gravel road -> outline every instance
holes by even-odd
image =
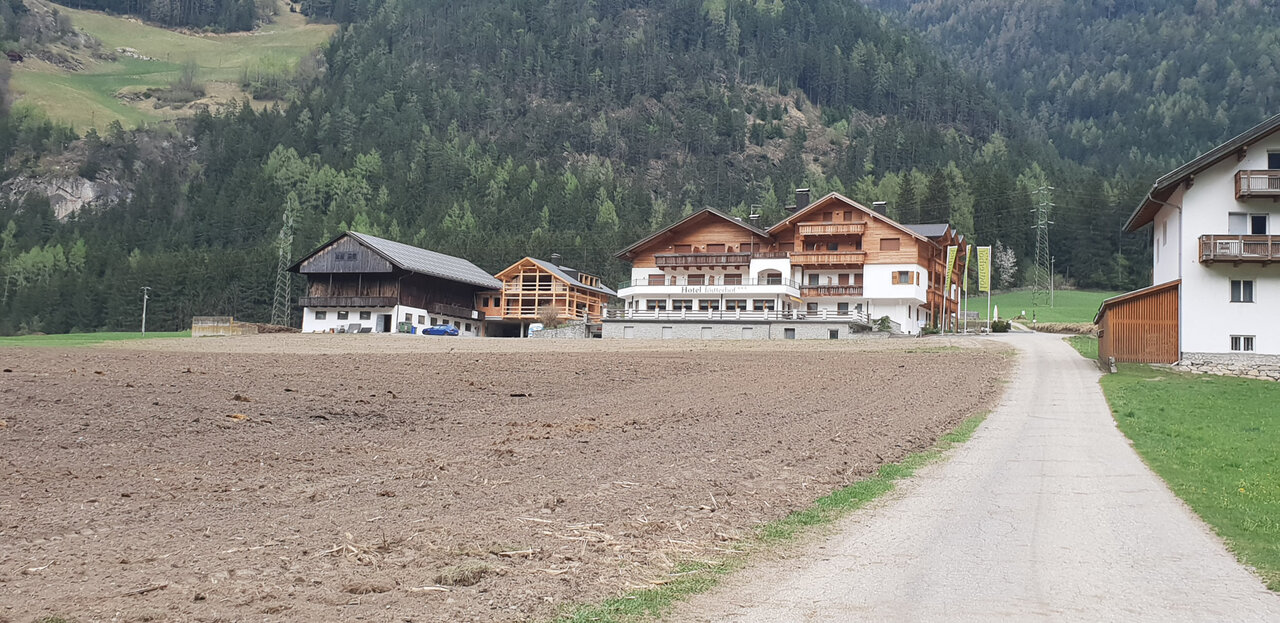
[[[803,547],[801,555],[763,563],[738,574],[725,585],[680,607],[671,619],[693,621],[979,621],[1001,620],[1105,621],[1280,621],[1280,602],[1141,461],[1114,424],[1097,382],[1098,372],[1055,335],[1020,335],[1003,338],[1021,351],[1015,379],[1001,403],[976,434],[947,461],[924,469],[889,499],[847,519],[830,538]]]

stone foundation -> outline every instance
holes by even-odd
[[[1204,353],[1182,353],[1182,358],[1173,365],[1173,369],[1186,372],[1232,376],[1280,381],[1280,356],[1272,355]]]

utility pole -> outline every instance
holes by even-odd
[[[141,289],[143,297],[142,305],[142,309],[141,332],[143,337],[145,337],[146,331],[146,317],[147,303],[149,299],[149,292],[152,288],[144,285]]]
[[[1036,231],[1035,261],[1032,267],[1032,296],[1033,306],[1037,306],[1043,303],[1051,287],[1050,283],[1052,270],[1049,252],[1049,226],[1053,224],[1049,219],[1050,210],[1054,205],[1050,200],[1050,193],[1054,187],[1042,186],[1035,191],[1037,196],[1037,204],[1033,211],[1035,223],[1032,228]]]
[[[1054,256],[1050,256],[1050,276],[1049,282],[1050,304],[1051,309],[1054,305],[1054,284],[1055,258]]]

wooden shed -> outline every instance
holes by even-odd
[[[1095,319],[1099,329],[1099,358],[1103,361],[1113,358],[1117,362],[1174,364],[1180,357],[1179,330],[1179,279],[1107,299],[1102,303]]]

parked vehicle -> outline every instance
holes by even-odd
[[[435,325],[427,328],[423,331],[423,335],[446,336],[457,336],[461,333],[458,328],[451,325],[444,324],[440,325]]]

